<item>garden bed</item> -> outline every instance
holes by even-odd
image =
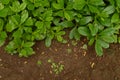
[[[119,55],[120,49],[120,45],[116,44],[112,44],[109,49],[104,50],[104,55],[101,57],[97,57],[95,51],[93,47],[88,47],[88,49],[86,51],[83,47],[84,44],[86,44],[86,39],[82,39],[82,40],[76,43],[79,43],[75,46],[73,45],[73,41],[71,40],[67,42],[69,43],[63,44],[56,42],[58,41],[53,41],[52,44],[52,46],[48,48],[46,48],[43,41],[39,42],[38,41],[34,47],[36,54],[28,58],[21,58],[16,55],[10,56],[12,55],[6,54],[6,53],[3,48],[4,47],[0,48],[0,80],[120,80],[120,53]],[[50,60],[55,63],[64,65],[63,71],[62,69],[57,75],[53,70],[55,69],[51,68],[51,63],[48,62],[48,60]]]

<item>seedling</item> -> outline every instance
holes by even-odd
[[[68,48],[67,51],[67,53],[70,53],[68,54],[72,53],[72,49]]]
[[[64,65],[63,65],[60,63],[56,63],[52,61],[49,59],[48,61],[51,65],[51,67],[54,73],[56,74],[60,74],[64,69]]]
[[[42,61],[38,60],[37,63],[37,65],[42,65]]]

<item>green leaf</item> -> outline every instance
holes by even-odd
[[[118,7],[120,8],[120,0],[115,0]]]
[[[97,40],[103,48],[109,48],[109,43],[106,42],[100,39],[97,39]]]
[[[69,12],[68,14],[65,10],[64,14],[65,18],[69,21],[71,20],[71,18],[69,14]]]
[[[0,5],[0,10],[4,9],[4,6],[1,2]]]
[[[73,3],[74,1],[73,6],[73,8],[76,10],[82,10],[86,4],[86,1],[84,0],[74,0]]]
[[[27,19],[29,15],[28,16],[28,12],[29,11],[26,10],[22,11],[21,18],[21,24],[23,24]]]
[[[43,22],[37,21],[35,24],[35,25],[38,29],[42,29],[44,25],[44,23]]]
[[[93,44],[95,40],[95,38],[93,36],[88,43],[88,45],[91,45],[89,46],[93,45]]]
[[[8,13],[9,8],[8,10],[8,8],[3,8],[5,9],[0,10],[0,17],[6,17]]]
[[[31,3],[30,2],[27,6],[28,10],[34,10],[35,8],[35,6]]]
[[[20,2],[18,1],[14,1],[13,3],[12,1],[12,6],[10,6],[10,9],[14,12],[20,12]]]
[[[24,25],[28,26],[32,26],[34,23],[33,19],[31,18],[33,17],[29,17],[25,22]]]
[[[20,49],[19,56],[20,57],[27,57],[33,55],[31,54],[35,54],[35,53],[31,47],[26,47],[28,48],[25,48],[21,50]]]
[[[117,23],[119,20],[119,14],[118,13],[114,13],[111,20],[112,23]]]
[[[60,35],[58,35],[57,37],[56,35],[57,41],[62,42],[64,40],[62,36]]]
[[[25,9],[27,5],[24,1],[20,6],[20,9],[21,11]]]
[[[61,26],[63,26],[63,28],[67,28],[75,26],[74,25],[72,21],[65,21],[58,24]]]
[[[14,32],[12,36],[15,38],[13,39],[16,39],[21,38],[23,33],[23,31],[21,30],[18,30],[14,31]]]
[[[57,3],[55,2],[52,3],[52,6],[56,9],[63,9],[64,7],[64,0],[57,0]]]
[[[100,36],[99,38],[108,43],[113,43],[114,42],[114,38],[110,36],[106,36],[108,35],[104,36]]]
[[[76,27],[75,27],[70,31],[69,38],[71,39],[75,38],[76,40],[80,40],[80,35]]]
[[[1,18],[0,21],[0,32],[3,30],[4,22]]]
[[[103,52],[101,44],[98,40],[96,40],[95,45],[95,50],[98,56],[102,56],[103,54]]]
[[[120,43],[120,37],[118,37],[118,43]]]
[[[2,32],[0,32],[0,46],[2,46],[4,44],[7,37],[7,33],[4,31]]]
[[[86,27],[80,27],[79,26],[78,31],[81,35],[89,37],[90,36],[90,32],[88,28]]]
[[[9,42],[9,43],[6,47],[5,49],[8,53],[13,54],[17,53],[16,48],[14,41],[13,41]]]
[[[10,0],[0,0],[1,3],[4,4],[9,4]]]
[[[53,38],[48,37],[45,39],[45,43],[46,47],[50,47],[52,39]]]
[[[89,28],[91,32],[91,35],[94,36],[96,35],[98,31],[98,27],[91,24],[89,24]]]
[[[91,16],[86,16],[88,17],[82,17],[84,18],[80,19],[80,25],[85,25],[92,21],[93,20]]]
[[[104,36],[109,36],[114,34],[115,33],[115,29],[113,28],[108,28],[99,33],[99,35]]]
[[[109,6],[108,6],[102,11],[105,12],[108,14],[110,14],[114,13],[115,9],[115,7],[111,5]]]
[[[89,3],[96,6],[104,6],[105,4],[103,0],[89,0]]]
[[[23,46],[24,47],[31,47],[36,43],[32,42],[25,42]]]
[[[6,26],[6,30],[7,32],[11,32],[19,26],[15,26],[15,24],[11,21],[13,20],[9,20],[9,21]]]
[[[99,11],[97,7],[92,5],[87,5],[89,6],[89,10],[93,13],[99,13]]]
[[[18,25],[20,23],[16,20],[21,18],[19,17],[21,16],[13,15],[15,16],[11,16],[10,19],[15,25]]]

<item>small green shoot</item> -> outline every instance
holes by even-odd
[[[60,74],[64,69],[64,65],[60,64],[62,63],[57,63],[53,62],[50,58],[48,61],[51,65],[51,67],[54,73],[56,74]]]

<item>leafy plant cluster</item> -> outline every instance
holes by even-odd
[[[120,14],[120,0],[0,0],[0,46],[4,45],[6,39],[8,39],[9,40],[7,45],[6,46],[5,50],[9,53],[11,54],[15,54],[19,53],[19,56],[22,57],[22,56],[27,57],[35,53],[32,48],[32,47],[35,43],[36,40],[45,40],[45,44],[48,48],[51,44],[52,39],[55,39],[60,42],[65,43],[66,43],[66,39],[65,41],[62,36],[66,33],[63,29],[71,29],[69,37],[72,39],[80,40],[80,36],[85,36],[89,40],[88,44],[91,45],[95,44],[95,48],[97,55],[101,56],[103,53],[103,48],[109,48],[109,44],[111,43],[115,43],[119,42],[120,43],[119,31],[120,27]]]

